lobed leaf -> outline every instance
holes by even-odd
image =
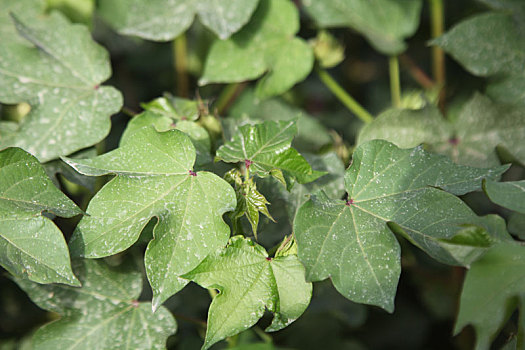
[[[231,163],[244,162],[251,173],[263,177],[272,175],[288,185],[289,181],[285,177],[291,177],[296,179],[300,183],[305,183],[310,182],[325,174],[324,172],[314,171],[305,159],[294,149],[290,147],[293,138],[297,131],[295,120],[290,121],[268,121],[258,124],[241,126],[231,140],[219,148],[216,153],[216,159]]]
[[[39,283],[51,283],[56,282],[79,286],[79,282],[72,272],[68,248],[61,232],[50,219],[43,215],[43,211],[63,217],[70,217],[83,213],[74,203],[55,187],[36,158],[18,148],[8,148],[0,152],[0,265],[17,277],[23,277]]]
[[[196,164],[197,166],[211,162],[211,142],[209,134],[204,127],[194,121],[199,118],[199,114],[197,102],[180,98],[167,98],[163,97],[142,105],[145,111],[134,117],[129,121],[120,140],[121,144],[125,143],[131,134],[141,129],[146,126],[154,126],[157,131],[162,132],[173,129],[177,129],[187,134],[191,139],[196,151]]]
[[[256,95],[261,98],[265,98],[283,93],[307,76],[312,69],[314,60],[312,50],[305,41],[295,36],[299,29],[299,16],[294,4],[287,0],[261,0],[249,24],[229,39],[221,41],[217,40],[211,46],[204,67],[204,72],[198,84],[238,82],[255,79],[265,74],[256,87]]]
[[[386,141],[376,140],[361,145],[354,152],[352,163],[345,175],[345,187],[348,194],[348,201],[332,200],[321,194],[313,197],[299,208],[293,223],[298,247],[299,257],[305,266],[308,281],[318,281],[331,277],[336,289],[347,298],[357,302],[378,305],[392,313],[394,306],[393,302],[400,272],[400,248],[391,231],[401,234],[436,260],[450,264],[459,265],[468,263],[460,259],[442,243],[442,239],[450,239],[462,229],[462,225],[480,223],[479,219],[461,200],[449,193],[460,195],[480,188],[482,179],[498,177],[507,167],[480,169],[456,165],[447,158],[426,153],[421,148],[401,149]]]
[[[237,31],[248,22],[259,1],[260,0],[234,0],[226,1],[204,0],[176,0],[167,2],[160,0],[106,0],[100,3],[98,10],[102,17],[116,29],[120,34],[137,36],[146,39],[160,41],[168,41],[173,39],[186,31],[194,21],[194,17],[198,15],[201,22],[223,40]]]
[[[407,1],[403,0],[377,0],[373,1],[365,0],[304,0],[303,4],[307,12],[321,28],[334,27],[349,27],[364,35],[375,49],[386,55],[397,55],[406,49],[405,39],[413,35],[418,28],[422,2],[418,0]]]
[[[40,161],[46,161],[66,155],[99,142],[108,134],[110,127],[110,115],[119,111],[122,104],[122,98],[119,92],[111,87],[99,85],[111,75],[108,53],[93,41],[86,27],[69,23],[61,14],[55,12],[43,19],[41,16],[29,19],[25,16],[20,18],[12,14],[14,25],[22,37],[26,39],[26,43],[6,41],[0,42],[0,102],[11,104],[25,102],[31,104],[31,110],[15,129],[11,126],[9,130],[0,132],[0,149],[11,146],[20,147],[35,155]]]
[[[276,331],[285,327],[301,315],[308,305],[311,297],[312,285],[304,281],[304,268],[295,255],[280,256],[273,258],[269,258],[264,248],[240,236],[235,236],[230,239],[229,245],[222,251],[209,256],[196,268],[184,277],[192,280],[205,288],[215,288],[219,290],[219,294],[213,299],[208,314],[208,325],[205,342],[202,348],[206,349],[222,339],[236,334],[251,327],[263,316],[265,308],[275,314],[272,324],[265,330],[270,331]]]
[[[392,142],[401,147],[411,147],[423,143],[429,144],[431,150],[447,155],[456,162],[467,165],[488,167],[500,164],[496,147],[502,147],[509,151],[520,162],[525,165],[525,145],[521,140],[525,132],[525,111],[521,108],[495,102],[481,94],[475,94],[465,105],[455,121],[450,122],[440,117],[437,107],[429,107],[418,111],[406,110],[391,110],[383,113],[372,122],[363,128],[358,137],[358,144],[374,139],[383,139]]]
[[[36,331],[33,337],[33,346],[35,350],[46,349],[93,349],[98,348],[117,349],[164,349],[167,337],[176,331],[176,322],[167,309],[161,308],[155,314],[151,310],[151,304],[137,301],[142,288],[142,278],[140,272],[128,261],[117,267],[111,267],[102,261],[78,259],[74,264],[75,271],[82,283],[82,287],[78,288],[56,285],[39,285],[22,280],[15,280],[18,284],[39,307],[59,313],[62,317],[58,320],[45,325]]]
[[[187,135],[175,129],[160,133],[148,126],[130,135],[118,149],[92,159],[63,159],[82,174],[97,176],[110,173],[118,175],[102,188],[91,201],[87,209],[88,215],[81,220],[69,244],[74,254],[90,258],[109,256],[129,248],[139,237],[140,233],[153,216],[159,220],[154,229],[154,238],[148,245],[145,257],[146,271],[154,293],[153,308],[157,307],[169,297],[184,287],[188,281],[178,277],[195,268],[207,255],[226,245],[229,235],[229,228],[223,220],[221,215],[235,208],[235,194],[230,185],[214,174],[207,172],[194,172],[195,149]]]

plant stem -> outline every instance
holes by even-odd
[[[271,344],[273,340],[271,336],[264,332],[260,327],[256,326],[255,325],[252,329],[265,343],[269,343]]]
[[[230,104],[235,95],[237,94],[239,89],[240,89],[241,85],[240,83],[231,83],[226,86],[221,92],[215,104],[215,108],[217,109],[217,113],[220,115],[225,111]]]
[[[390,56],[389,59],[390,86],[392,102],[392,105],[397,108],[401,107],[401,88],[400,83],[399,62],[397,56]]]
[[[188,97],[189,85],[187,71],[187,45],[186,38],[185,34],[181,34],[173,40],[174,62],[174,66],[176,74],[176,91],[178,96],[184,97]]]
[[[435,87],[435,83],[414,61],[411,57],[406,54],[399,55],[400,62],[403,67],[407,69],[412,78],[420,85],[425,89],[431,89]]]
[[[373,121],[372,115],[367,111],[351,96],[331,77],[327,71],[319,67],[316,67],[316,71],[318,75],[321,80],[325,85],[346,107],[360,119],[365,123],[369,123]]]
[[[444,30],[444,13],[443,0],[430,0],[431,24],[431,33],[433,39],[442,35]],[[432,61],[433,69],[433,75],[434,79],[438,85],[442,88],[445,84],[445,66],[444,53],[442,49],[438,46],[433,46],[432,51],[433,63]]]

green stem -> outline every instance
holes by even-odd
[[[369,123],[373,121],[372,115],[367,111],[351,96],[330,76],[328,72],[321,68],[316,66],[316,71],[318,75],[321,80],[325,85],[346,107],[360,119],[365,123]]]
[[[173,40],[174,62],[174,66],[176,74],[176,79],[177,95],[183,97],[189,97],[189,84],[187,72],[187,43],[185,34],[181,34]]]
[[[442,35],[444,30],[444,13],[443,0],[430,0],[431,24],[431,33],[433,39]],[[443,87],[445,83],[445,64],[444,53],[442,49],[438,46],[434,45],[432,48],[433,66],[433,75],[434,79],[439,86]]]
[[[392,105],[398,109],[401,105],[401,88],[400,83],[399,62],[397,56],[391,56],[389,59],[390,86],[392,102]]]
[[[270,345],[273,341],[272,337],[263,331],[260,327],[256,326],[255,325],[252,329],[265,343],[270,343]]]
[[[213,288],[208,288],[208,291],[211,298],[213,299],[218,295],[217,291]]]
[[[227,108],[227,107],[230,103],[230,102],[237,92],[238,89],[240,85],[240,83],[231,83],[233,84],[228,84],[222,91],[215,104],[215,108],[217,109],[217,112],[220,116]]]

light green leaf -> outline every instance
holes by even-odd
[[[83,213],[74,203],[55,187],[38,161],[32,156],[21,149],[9,148],[0,152],[0,265],[15,276],[27,278],[33,281],[41,283],[51,283],[56,282],[79,286],[79,282],[72,273],[68,248],[61,232],[50,219],[42,215],[43,211],[63,217],[70,217]]]
[[[397,55],[406,49],[405,39],[413,35],[418,28],[422,2],[418,0],[376,0],[372,1],[366,0],[303,0],[303,4],[307,12],[317,23],[321,28],[332,27],[349,27],[364,35],[374,48],[386,55]]]
[[[297,131],[295,120],[291,121],[269,121],[258,124],[241,126],[231,140],[219,148],[216,153],[216,159],[231,163],[244,162],[250,173],[263,177],[270,175],[276,176],[279,180],[284,181],[281,174],[275,175],[275,170],[281,171],[286,176],[294,177],[300,183],[305,183],[310,182],[325,174],[322,172],[314,171],[305,159],[294,149],[290,147],[293,138]]]
[[[102,261],[78,259],[74,264],[75,271],[82,283],[82,287],[78,288],[56,285],[39,285],[21,280],[15,280],[18,284],[39,307],[61,314],[62,318],[46,325],[37,330],[33,337],[34,350],[59,349],[165,349],[166,338],[176,331],[176,322],[167,309],[161,308],[154,313],[151,310],[151,304],[137,301],[142,288],[142,280],[140,272],[128,261],[117,267],[111,267]]]
[[[122,98],[119,92],[112,87],[100,86],[111,75],[108,55],[106,51],[93,41],[88,30],[83,26],[70,24],[60,13],[53,13],[48,17],[40,17],[29,19],[13,16],[14,24],[21,35],[27,40],[27,44],[5,41],[0,42],[0,102],[11,104],[25,102],[31,103],[31,111],[20,123],[17,130],[9,133],[0,140],[0,149],[11,146],[21,147],[33,154],[41,161],[51,160],[97,143],[106,136],[110,128],[110,115],[118,111],[122,104]]]
[[[238,220],[243,216],[246,216],[251,226],[255,238],[257,239],[257,229],[259,222],[259,213],[263,214],[270,219],[275,222],[268,210],[267,204],[270,204],[264,196],[257,189],[256,184],[251,177],[245,181],[242,180],[240,172],[236,169],[232,169],[225,174],[224,178],[235,187],[237,202],[237,206],[235,210],[231,215],[232,221],[234,228],[234,232],[242,233],[244,231],[239,226]]]
[[[525,74],[519,75],[508,75],[501,78],[496,79],[492,79],[486,90],[486,94],[498,101],[505,103],[520,105],[521,107],[525,107]]]
[[[456,334],[468,324],[472,324],[477,334],[476,349],[489,349],[491,342],[508,319],[516,306],[516,299],[520,297],[522,305],[525,301],[523,293],[525,289],[525,247],[514,243],[503,243],[493,247],[480,259],[473,264],[466,275],[461,296],[459,312],[455,327]]]
[[[261,0],[259,5],[250,23],[230,39],[223,41],[216,40],[211,46],[199,84],[238,82],[255,79],[266,73],[258,83],[255,91],[258,97],[264,98],[283,93],[302,80],[309,74],[313,66],[313,55],[312,50],[306,42],[295,36],[299,29],[299,17],[298,12],[294,4],[287,0]]]
[[[139,237],[142,230],[153,216],[159,219],[154,230],[154,239],[149,243],[145,257],[146,271],[154,293],[153,303],[154,309],[170,296],[184,287],[187,282],[178,277],[192,270],[208,255],[226,244],[229,236],[229,228],[223,220],[221,215],[235,208],[235,193],[231,186],[219,177],[209,172],[194,172],[195,150],[189,138],[177,129],[159,133],[149,126],[132,134],[118,149],[92,159],[66,159],[64,160],[82,174],[95,176],[112,173],[118,175],[102,188],[91,201],[87,210],[88,215],[81,220],[70,242],[71,249],[75,254],[90,258],[95,258],[112,255],[129,248]]]
[[[498,146],[507,149],[520,163],[525,164],[525,144],[522,140],[525,130],[525,113],[524,109],[494,102],[482,95],[476,93],[465,105],[461,111],[459,116],[452,124],[439,116],[437,109],[431,106],[419,111],[405,110],[391,110],[382,114],[371,123],[363,128],[358,138],[359,143],[374,139],[385,139],[401,147],[408,147],[422,143],[430,144],[430,150],[450,156],[457,163],[480,167],[488,167],[500,164],[496,150]]]
[[[307,281],[318,281],[331,277],[335,287],[343,295],[353,301],[381,306],[388,311],[393,311],[393,303],[400,271],[399,246],[389,227],[439,261],[450,264],[463,264],[442,246],[440,240],[453,237],[466,224],[475,224],[481,220],[459,199],[446,191],[459,195],[478,189],[483,178],[495,178],[508,168],[479,169],[456,165],[445,157],[426,153],[420,148],[402,150],[387,141],[374,140],[360,146],[354,151],[352,163],[345,175],[345,187],[348,193],[348,201],[327,199],[324,195],[314,196],[299,209],[295,218],[294,227],[300,258],[306,268]]]
[[[169,41],[186,31],[194,21],[194,17],[198,15],[201,22],[210,29],[222,39],[226,39],[247,23],[258,4],[259,0],[231,0],[227,1],[205,0],[175,0],[171,1],[155,0],[105,0],[100,3],[98,10],[102,17],[116,29],[120,34],[137,36],[146,39],[160,41]]]
[[[243,94],[236,99],[235,104],[228,109],[229,116],[222,121],[226,124],[225,133],[228,139],[234,134],[239,126],[253,122],[260,122],[270,120],[296,120],[297,126],[297,134],[293,141],[292,145],[296,148],[302,151],[314,152],[318,151],[321,147],[331,143],[332,139],[326,127],[314,117],[302,110],[278,97],[262,100],[257,98],[253,89],[247,89]]]
[[[179,98],[169,98],[161,97],[141,106],[146,110],[144,112],[132,118],[128,124],[121,138],[120,143],[124,144],[130,136],[135,132],[146,126],[154,126],[157,131],[161,132],[173,129],[177,129],[182,131],[188,135],[192,141],[197,153],[196,165],[198,166],[212,161],[211,154],[211,142],[210,137],[205,128],[194,121],[199,118],[199,112],[197,102]]]
[[[304,269],[295,255],[291,255],[269,258],[264,248],[240,236],[234,236],[225,250],[209,256],[194,270],[183,277],[193,280],[205,288],[217,288],[220,293],[213,299],[208,314],[208,326],[203,350],[207,348],[226,337],[234,335],[254,325],[264,313],[265,308],[276,314],[272,323],[266,331],[276,331],[288,325],[301,315],[308,305],[311,297],[312,285],[304,281]]]
[[[0,0],[0,7],[2,10],[0,14],[0,36],[2,39],[2,43],[11,42],[15,42],[21,44],[30,45],[23,37],[20,37],[12,22],[11,14],[14,14],[18,17],[25,19],[30,19],[42,14],[45,8],[45,0],[21,0],[17,1],[7,0]]]
[[[493,202],[499,205],[518,212],[525,214],[525,180],[522,181],[506,182],[485,181],[483,186],[486,193]]]

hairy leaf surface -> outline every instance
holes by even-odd
[[[405,39],[413,35],[418,27],[422,2],[418,0],[407,1],[403,0],[304,0],[303,4],[308,13],[317,23],[321,27],[350,27],[365,36],[375,49],[387,55],[397,55],[406,49]]]
[[[23,148],[34,155],[41,161],[51,160],[97,143],[106,136],[110,128],[110,115],[117,112],[122,104],[122,98],[119,92],[111,87],[99,85],[111,76],[108,53],[93,41],[87,28],[81,25],[70,24],[61,14],[54,12],[48,17],[39,16],[30,20],[25,17],[19,18],[13,15],[12,20],[18,31],[27,41],[23,44],[3,40],[0,44],[0,102],[11,104],[25,102],[31,104],[31,111],[20,123],[16,129],[7,132],[0,130],[0,149],[11,146]]]
[[[72,272],[68,248],[61,232],[50,219],[42,215],[43,211],[63,217],[70,217],[80,214],[81,210],[68,198],[55,187],[38,161],[32,156],[19,148],[9,148],[0,152],[0,265],[15,276],[27,278],[33,281],[41,283],[51,283],[56,282],[79,286],[79,282]]]
[[[142,289],[142,278],[140,272],[128,261],[117,267],[111,267],[102,261],[79,259],[74,262],[74,269],[82,284],[81,289],[57,285],[40,285],[21,280],[15,280],[18,284],[39,307],[58,313],[63,317],[37,330],[33,337],[34,350],[47,349],[149,349],[165,349],[166,338],[176,331],[176,323],[169,311],[162,307],[153,314],[150,303],[137,301]]]
[[[525,111],[521,108],[497,103],[482,95],[476,94],[467,102],[454,122],[449,122],[440,116],[436,107],[429,107],[419,111],[406,110],[393,110],[383,113],[371,123],[365,126],[360,133],[357,143],[361,143],[374,139],[383,139],[392,142],[401,147],[411,147],[423,143],[429,144],[431,150],[447,155],[460,164],[481,167],[495,166],[500,163],[496,150],[498,146],[507,149],[520,163],[525,164],[525,144],[522,140],[525,133]]]
[[[157,217],[159,221],[154,230],[154,239],[149,243],[145,257],[146,271],[154,292],[153,306],[156,307],[187,284],[179,276],[192,270],[208,255],[226,244],[229,236],[229,228],[222,218],[222,214],[235,208],[235,193],[230,185],[214,174],[207,172],[194,172],[195,150],[189,138],[177,129],[159,133],[150,126],[132,134],[118,149],[92,159],[64,159],[67,163],[83,174],[95,176],[112,173],[118,175],[101,189],[92,200],[87,209],[88,216],[83,218],[74,233],[70,243],[71,249],[75,254],[90,258],[96,258],[115,254],[129,248],[138,238],[142,230],[152,217]]]
[[[508,319],[516,306],[518,297],[521,304],[519,313],[524,313],[525,299],[523,292],[525,288],[525,247],[514,243],[502,243],[490,249],[483,257],[473,264],[466,275],[461,296],[459,312],[455,327],[455,334],[468,324],[472,324],[477,333],[476,349],[489,349],[491,341]]]
[[[236,334],[252,326],[263,316],[265,308],[275,314],[272,324],[265,330],[270,331],[276,331],[285,327],[301,315],[308,305],[311,297],[312,285],[304,281],[304,268],[295,255],[285,255],[269,258],[264,248],[241,236],[234,236],[226,249],[208,257],[194,270],[184,277],[192,280],[206,288],[215,288],[219,290],[219,294],[212,300],[208,314],[208,326],[203,349],[207,349],[215,343],[225,338]]]
[[[249,169],[250,173],[263,177],[270,175],[274,176],[283,182],[289,183],[283,176],[295,178],[300,183],[306,183],[312,181],[325,174],[322,172],[314,171],[305,159],[294,149],[290,147],[293,138],[297,131],[296,123],[294,119],[291,121],[269,121],[253,125],[246,125],[239,127],[238,131],[229,142],[226,143],[217,150],[216,155],[216,159],[231,163],[244,162]],[[275,171],[280,171],[276,175]]]
[[[501,12],[491,12],[476,16],[461,22],[439,38],[435,39],[432,43],[441,47],[450,54],[471,73],[478,76],[498,78],[488,86],[487,93],[500,101],[524,104],[525,100],[521,89],[525,83],[525,74],[522,69],[525,64],[525,16],[525,8],[521,1],[503,1],[483,0],[495,8],[505,10]]]
[[[286,91],[309,74],[313,66],[313,54],[309,45],[303,40],[295,36],[299,29],[299,19],[298,12],[293,3],[287,0],[261,0],[259,5],[250,23],[239,32],[227,40],[221,41],[217,40],[211,46],[204,68],[204,74],[198,82],[202,85],[213,83],[239,82],[258,78],[266,73],[258,83],[256,89],[256,95],[262,98],[280,94]]]
[[[201,22],[210,29],[222,39],[226,39],[248,22],[259,1],[260,0],[231,0],[227,1],[207,0],[172,0],[168,1],[162,0],[105,0],[99,4],[99,12],[105,20],[113,26],[120,34],[137,36],[146,39],[160,41],[169,41],[186,31],[194,21],[194,17],[198,15]]]
[[[447,264],[463,264],[439,240],[454,237],[464,224],[476,223],[480,220],[461,200],[450,193],[459,195],[478,189],[483,178],[496,178],[507,168],[479,169],[456,165],[446,157],[429,154],[418,148],[402,150],[387,141],[375,140],[359,146],[354,153],[352,163],[345,175],[345,187],[348,194],[348,201],[330,199],[323,195],[314,196],[299,209],[295,217],[294,228],[301,261],[305,264],[308,281],[319,281],[330,277],[338,291],[351,300],[380,306],[391,312],[394,307],[393,303],[400,271],[399,246],[390,229],[400,234],[434,258]]]

